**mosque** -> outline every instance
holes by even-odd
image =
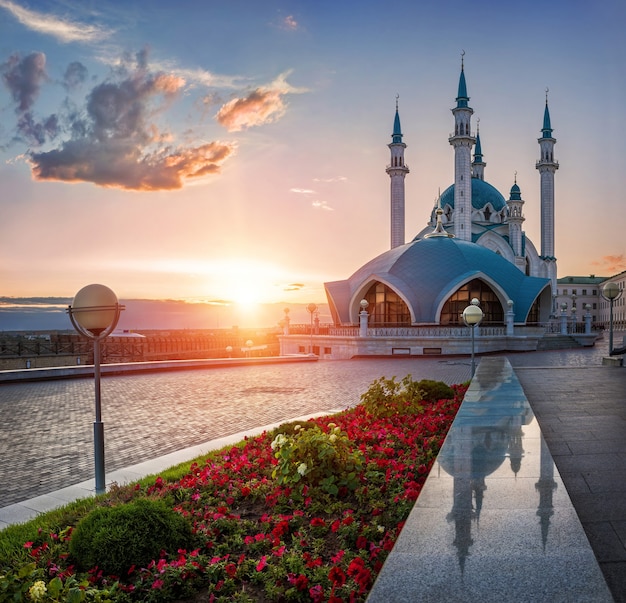
[[[311,314],[310,342],[301,334],[290,332],[288,318],[281,339],[282,353],[307,352],[330,358],[345,358],[364,355],[413,355],[469,353],[469,330],[462,320],[463,310],[474,300],[478,300],[484,317],[476,332],[480,352],[536,349],[544,336],[546,323],[556,319],[557,267],[554,246],[555,209],[554,182],[559,165],[553,156],[556,140],[553,136],[547,94],[536,166],[540,179],[541,239],[539,250],[526,236],[524,230],[523,197],[515,180],[507,198],[485,180],[485,169],[479,132],[472,130],[472,114],[462,60],[455,107],[452,111],[455,131],[448,138],[454,152],[454,183],[440,194],[427,227],[405,243],[405,178],[410,173],[404,157],[405,148],[397,102],[390,145],[390,162],[386,169],[390,182],[391,234],[390,249],[366,263],[346,280],[324,283],[334,325],[323,329]],[[593,345],[591,333],[587,339],[581,345]]]

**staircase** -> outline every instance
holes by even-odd
[[[583,346],[570,335],[556,334],[545,334],[538,342],[537,351],[552,350],[579,348]]]

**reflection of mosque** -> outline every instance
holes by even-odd
[[[484,390],[489,392],[488,396],[482,395],[476,402],[466,399],[465,415],[452,426],[438,459],[439,465],[453,478],[453,508],[446,518],[455,525],[455,538],[453,543],[456,548],[459,565],[462,574],[473,543],[472,534],[472,523],[478,528],[484,499],[488,497],[485,478],[494,473],[508,460],[511,470],[516,476],[521,468],[524,454],[522,426],[530,424],[534,417],[527,400],[523,395],[516,399],[498,394],[500,387],[492,385],[503,376],[492,374],[488,378],[489,383],[483,383]],[[553,511],[552,496],[556,486],[554,479],[554,462],[541,436],[540,467],[540,478],[536,485],[539,497],[537,514],[540,520],[542,544],[545,551],[551,518]],[[497,406],[497,412],[492,411]]]

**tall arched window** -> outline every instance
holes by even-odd
[[[496,294],[486,283],[479,279],[475,279],[461,287],[447,299],[443,307],[440,318],[440,324],[445,325],[452,325],[463,324],[462,315],[463,311],[470,303],[473,298],[479,299],[481,308],[484,314],[483,320],[481,324],[502,324],[504,321],[504,314],[502,306]]]
[[[364,297],[369,303],[367,310],[369,314],[369,324],[372,326],[391,326],[410,325],[411,320],[409,310],[406,304],[397,293],[383,283],[375,282],[370,288]]]

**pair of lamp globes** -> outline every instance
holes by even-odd
[[[116,294],[108,287],[98,284],[92,284],[84,287],[76,294],[71,305],[67,309],[72,325],[80,334],[93,340],[94,348],[95,413],[94,430],[95,491],[97,495],[106,491],[105,476],[104,445],[104,428],[101,415],[100,372],[100,342],[114,331],[117,325],[123,306],[119,304]]]

